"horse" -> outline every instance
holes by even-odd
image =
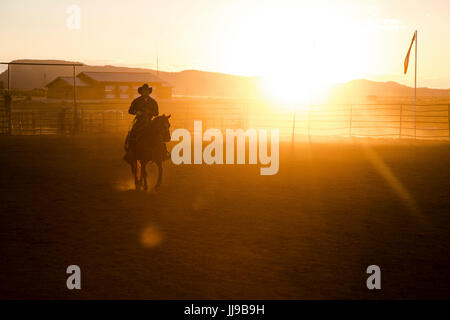
[[[136,190],[140,190],[142,188],[148,190],[146,166],[149,162],[154,162],[158,167],[158,176],[155,188],[156,190],[161,185],[163,172],[162,163],[166,159],[165,154],[167,151],[164,143],[171,140],[169,119],[171,115],[166,116],[164,114],[156,117],[152,120],[143,128],[141,133],[137,136],[135,141],[132,146],[128,149],[125,159],[130,165],[133,177],[134,177]],[[138,177],[138,169],[140,166],[140,177]]]

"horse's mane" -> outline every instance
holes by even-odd
[[[162,121],[168,121],[168,120],[170,116],[167,116],[164,114],[156,116],[152,119],[149,125],[148,130],[150,133],[154,133],[156,130],[160,129],[158,125]]]
[[[159,115],[153,118],[152,121],[152,122],[156,122],[155,123],[164,119],[167,119],[167,116],[164,114],[160,115]]]
[[[154,117],[153,121],[159,119],[161,119],[165,117],[164,113],[163,115],[159,115],[155,117]]]

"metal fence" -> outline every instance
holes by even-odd
[[[58,134],[89,133],[116,132],[126,131],[127,125],[124,116],[124,112],[120,110],[92,110],[88,112],[78,112],[75,118],[73,111],[62,112],[58,111],[21,110],[11,112],[11,134],[16,135],[39,135]]]
[[[450,105],[439,104],[419,105],[414,111],[414,104],[391,104],[315,105],[282,105],[251,103],[216,102],[212,103],[206,101],[202,103],[192,103],[168,102],[159,104],[161,113],[171,114],[172,129],[183,128],[193,131],[194,120],[201,120],[204,129],[211,128],[225,129],[248,128],[276,128],[280,130],[280,139],[284,139],[319,136],[416,138],[423,139],[450,139]],[[2,125],[10,125],[12,135],[22,135],[71,134],[75,132],[92,134],[99,133],[125,132],[129,129],[132,118],[125,107],[98,106],[85,108],[81,105],[75,118],[71,109],[55,109],[50,110],[38,109],[12,109],[10,122],[1,121]],[[9,133],[3,127],[1,133]]]
[[[11,114],[10,110],[5,107],[1,106],[0,109],[0,135],[10,135],[11,133]]]
[[[352,105],[340,106],[339,108],[326,106],[312,106],[306,110],[306,119],[303,117],[303,132],[309,135],[325,135],[389,137],[408,138],[448,139],[450,136],[449,124],[450,120],[450,106],[434,104],[432,105],[420,105],[415,108],[414,105],[385,105]]]

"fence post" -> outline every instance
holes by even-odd
[[[21,113],[20,111],[19,116],[20,114],[19,121],[20,134],[24,134],[24,127],[23,129],[24,123],[24,116],[22,111]]]
[[[78,120],[79,122],[78,115],[77,97],[76,84],[76,68],[74,64],[73,67],[73,95],[74,113],[74,120],[73,118],[74,124],[74,129],[72,133],[72,134],[76,134],[79,128],[78,125]]]
[[[13,124],[12,117],[12,113],[11,106],[10,106],[7,111],[8,130],[6,131],[8,131],[8,135],[12,135],[12,128]]]
[[[353,107],[351,103],[350,108],[350,115],[349,130],[349,137],[353,136],[352,135],[352,111]]]
[[[293,151],[295,140],[295,133],[296,117],[296,112],[297,106],[298,105],[294,104],[293,115],[292,129],[291,146],[291,147]]]
[[[32,130],[34,136],[36,133],[36,128],[35,113],[34,111],[31,111],[31,116],[32,126]]]
[[[310,128],[311,123],[310,119],[311,113],[311,106],[313,105],[309,104],[308,107],[308,139],[309,143],[311,143]]]
[[[7,130],[8,135],[12,135],[12,124],[13,126],[12,117],[12,106],[13,100],[10,89],[10,68],[8,63],[8,91],[7,98],[5,101],[6,113],[8,129]]]
[[[400,105],[400,116],[399,123],[400,121],[399,128],[399,139],[403,138],[402,137],[402,113],[403,105]]]
[[[450,139],[450,105],[448,105],[448,133]]]
[[[119,129],[119,122],[118,111],[116,108],[115,113],[115,124],[116,132],[117,132],[121,131]]]

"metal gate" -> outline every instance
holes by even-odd
[[[7,98],[5,96],[5,100],[1,102],[0,105],[0,135],[10,135],[11,133],[11,112],[10,103],[6,101]]]

